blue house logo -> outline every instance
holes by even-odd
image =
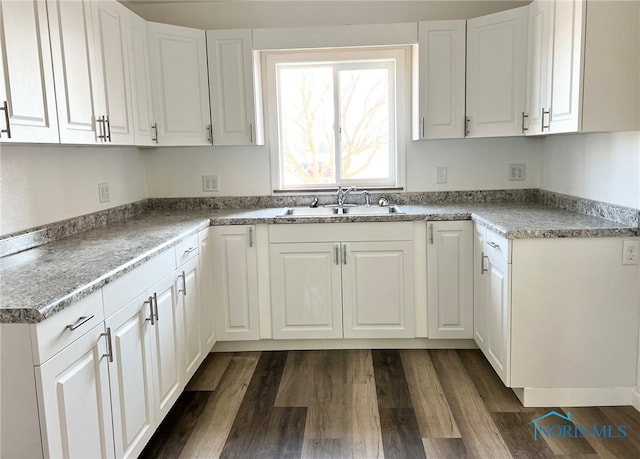
[[[618,425],[616,426],[607,424],[602,426],[594,425],[591,426],[578,424],[571,418],[571,413],[568,412],[564,415],[554,410],[549,412],[542,416],[532,421],[526,425],[534,425],[534,440],[537,441],[539,436],[555,438],[587,438],[590,436],[601,438],[626,438],[627,434],[626,429],[626,425]],[[544,423],[541,422],[551,418],[555,418],[556,424],[550,420]]]

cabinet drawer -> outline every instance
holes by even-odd
[[[486,231],[485,246],[486,255],[490,257],[493,260],[504,260],[504,263],[509,264],[511,263],[511,245],[509,240],[489,230]]]
[[[87,332],[104,320],[104,315],[101,291],[98,291],[68,307],[42,322],[32,325],[32,335],[35,365],[40,365],[57,353],[81,337]]]
[[[175,270],[175,254],[173,250],[169,249],[152,258],[145,263],[111,283],[103,287],[104,314],[106,318],[110,317],[113,313],[119,310],[123,306],[151,287],[157,280],[165,277]]]
[[[176,244],[175,248],[176,268],[198,255],[198,234],[193,234],[177,244]]]

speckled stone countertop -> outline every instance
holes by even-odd
[[[572,237],[626,237],[639,235],[638,227],[622,225],[618,223],[569,211],[545,207],[541,203],[516,203],[421,205],[398,205],[400,212],[387,215],[363,216],[298,217],[284,216],[286,208],[276,208],[249,210],[215,209],[152,211],[138,215],[126,221],[87,231],[0,259],[0,323],[38,323],[114,280],[190,235],[211,225],[358,222],[471,219],[510,239]]]

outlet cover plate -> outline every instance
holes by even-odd
[[[438,166],[436,170],[437,174],[437,184],[443,184],[447,183],[447,167],[445,166]]]
[[[110,202],[110,189],[108,181],[103,183],[98,183],[99,201],[101,203],[105,203]]]
[[[219,181],[217,175],[207,175],[202,177],[202,188],[204,192],[219,192]]]
[[[508,181],[524,181],[526,178],[526,164],[509,164],[508,175]]]
[[[638,265],[639,261],[640,241],[633,241],[627,240],[623,242],[623,250],[622,265]]]

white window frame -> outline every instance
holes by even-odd
[[[412,51],[410,46],[389,46],[382,47],[340,48],[287,51],[265,51],[262,56],[264,92],[266,96],[266,103],[268,142],[270,153],[271,177],[274,193],[285,192],[333,191],[338,186],[355,186],[376,189],[384,189],[403,190],[405,183],[405,140],[408,133],[409,107],[411,84],[411,56]],[[392,101],[395,105],[395,134],[392,129],[389,143],[395,147],[395,154],[393,155],[390,181],[362,180],[339,180],[340,171],[336,171],[337,184],[316,184],[284,186],[281,175],[282,159],[279,153],[279,133],[276,64],[283,63],[293,64],[298,63],[327,62],[336,63],[342,68],[354,61],[387,61],[391,59],[395,60],[395,92]]]

